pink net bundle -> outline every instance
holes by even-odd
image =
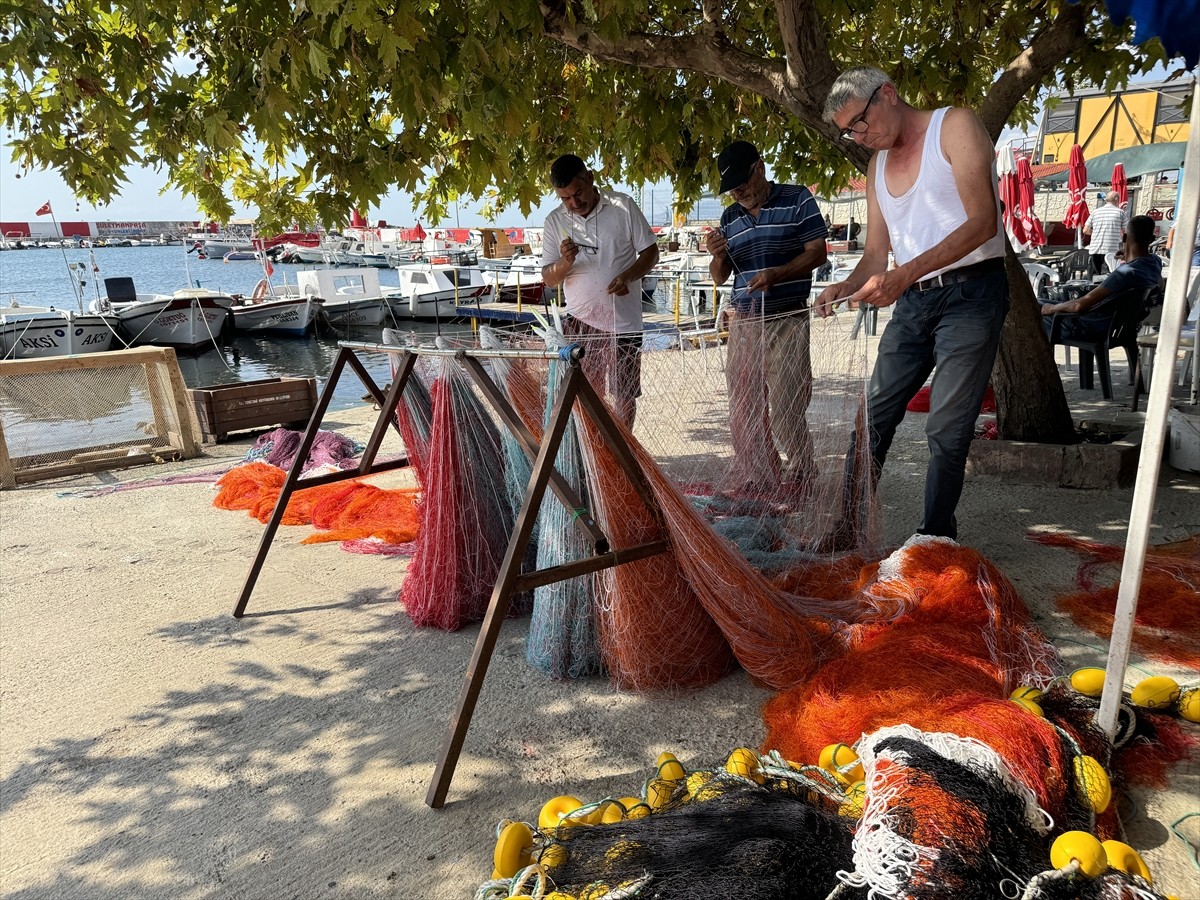
[[[482,617],[493,589],[514,521],[504,485],[504,458],[498,433],[457,363],[446,358],[432,387],[432,410],[429,451],[420,510],[422,538],[413,557],[399,597],[413,624],[454,630]]]

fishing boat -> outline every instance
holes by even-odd
[[[102,315],[111,314],[119,320],[119,333],[131,345],[150,344],[192,351],[214,346],[230,315],[229,311],[235,300],[231,294],[199,288],[182,289],[171,294],[141,294],[134,292],[132,278],[105,278],[107,295],[92,302],[88,312]]]
[[[481,268],[482,276],[484,280],[493,284],[493,295],[496,301],[503,302],[540,303],[545,289],[541,271],[540,260],[529,257],[533,265],[521,265],[516,259],[504,268]]]
[[[263,278],[250,297],[235,297],[229,310],[235,332],[268,333],[301,336],[307,334],[319,311],[319,303],[313,295],[283,293],[279,294],[274,293],[268,280]]]
[[[0,309],[0,359],[37,359],[58,356],[87,354],[103,352],[121,344],[116,335],[117,321],[115,317],[98,314],[79,313],[54,307],[27,306],[14,303]]]
[[[495,284],[485,280],[482,272],[477,268],[427,263],[415,263],[397,267],[400,281],[400,288],[384,290],[384,296],[389,302],[392,314],[397,318],[438,320],[452,318],[459,314],[457,307],[461,304],[472,304],[491,301]]]
[[[375,326],[381,324],[389,311],[388,301],[382,296],[378,270],[372,267],[357,268],[319,269],[297,272],[298,293],[316,299],[320,305],[320,312],[332,326]]]

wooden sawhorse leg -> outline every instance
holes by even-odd
[[[395,412],[405,384],[413,371],[415,357],[407,352],[386,397],[351,349],[343,347],[336,358],[328,380],[309,421],[270,518],[263,533],[249,572],[233,611],[235,619],[243,616],[263,565],[291,497],[300,487],[301,474],[340,379],[347,365],[354,370],[380,406],[380,413],[359,465],[357,469],[306,479],[303,488],[333,483],[377,472],[407,467],[408,456],[376,466],[374,460],[389,424],[395,428]]]
[[[657,510],[652,493],[610,414],[586,379],[578,365],[573,364],[559,392],[552,417],[539,448],[527,490],[514,527],[465,677],[426,799],[427,804],[434,809],[443,807],[501,627],[509,609],[513,595],[537,587],[666,552],[670,546],[664,539],[617,551],[599,552],[593,557],[522,575],[519,570],[532,533],[541,502],[552,475],[558,476],[553,467],[566,426],[577,398],[614,453],[648,509]]]

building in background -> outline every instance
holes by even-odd
[[[1157,143],[1186,142],[1190,129],[1184,104],[1194,85],[1189,79],[1133,85],[1112,95],[1099,90],[1053,95],[1047,100],[1039,127],[1033,162],[1042,164],[1066,161],[1074,144],[1079,143],[1087,160],[1115,150]]]

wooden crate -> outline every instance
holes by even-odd
[[[306,425],[317,403],[316,378],[294,378],[286,377],[196,388],[189,391],[204,440],[222,442],[233,431],[283,425],[299,429]]]

